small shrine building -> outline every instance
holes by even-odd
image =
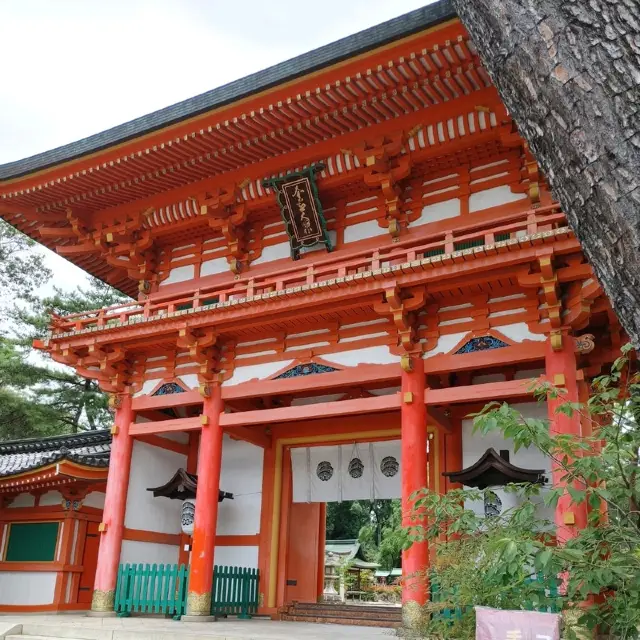
[[[259,613],[277,616],[290,602],[315,602],[324,588],[325,502],[368,497],[401,498],[406,521],[412,492],[423,487],[445,493],[459,481],[494,482],[496,477],[535,477],[558,483],[561,476],[538,451],[514,450],[511,442],[474,434],[468,414],[493,401],[510,401],[527,415],[548,416],[556,433],[588,434],[590,426],[533,400],[530,384],[542,378],[566,389],[568,400],[585,400],[591,379],[617,356],[624,335],[605,295],[536,162],[502,102],[450,2],[443,0],[185,101],[66,146],[0,166],[0,216],[16,228],[133,298],[130,303],[52,319],[48,336],[36,346],[111,393],[115,416],[112,431],[31,442],[0,444],[2,548],[0,572],[0,611],[82,609],[112,613],[119,566],[125,563],[183,563],[189,567],[187,614],[206,619],[211,610],[214,563],[258,570]],[[403,552],[404,610],[409,621],[429,593],[410,576],[429,567],[429,550],[423,542]],[[564,497],[555,510],[539,508],[556,523],[558,541],[569,539],[586,521],[585,509]],[[181,532],[182,500],[188,484],[196,495],[193,535]],[[15,532],[43,540],[42,557],[33,560]],[[234,496],[219,502],[220,490]]]

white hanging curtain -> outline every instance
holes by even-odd
[[[340,502],[346,500],[369,499],[386,499],[399,498],[401,489],[400,450],[400,440],[384,442],[296,448],[291,450],[293,502]]]

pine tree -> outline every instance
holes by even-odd
[[[0,440],[68,433],[108,426],[111,420],[106,397],[95,382],[77,376],[73,370],[53,362],[47,355],[33,351],[32,340],[45,337],[52,312],[62,315],[103,307],[128,299],[104,283],[90,277],[86,286],[67,292],[55,287],[53,296],[43,297],[36,291],[52,277],[51,271],[45,266],[43,254],[37,250],[34,242],[5,223],[0,221],[0,316],[3,320],[0,330]]]

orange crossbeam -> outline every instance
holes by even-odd
[[[141,435],[175,432],[197,430],[202,427],[201,417],[193,417],[191,418],[183,418],[141,423],[131,423],[129,431],[130,435],[135,437]]]
[[[506,400],[526,396],[532,394],[531,387],[537,382],[539,378],[528,378],[526,379],[487,383],[440,389],[429,389],[425,391],[425,401],[431,405],[444,405],[496,400]]]

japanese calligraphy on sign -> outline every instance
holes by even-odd
[[[482,607],[476,607],[476,640],[560,640],[560,618],[559,614],[525,611],[500,610]]]
[[[303,171],[289,174],[282,178],[274,178],[263,181],[263,186],[273,188],[276,194],[291,246],[291,255],[294,260],[299,258],[301,248],[306,248],[323,243],[329,252],[332,248],[318,195],[315,180],[315,172],[322,170],[325,165],[317,164]]]

